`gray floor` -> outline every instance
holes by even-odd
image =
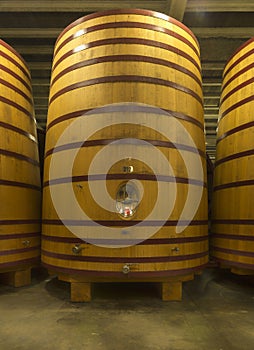
[[[7,350],[100,350],[119,350],[123,349],[132,350],[155,349],[168,350],[254,350],[254,277],[242,277],[233,275],[229,272],[215,269],[208,269],[200,276],[196,276],[194,281],[184,282],[183,302],[162,302],[159,298],[154,284],[95,284],[93,292],[93,301],[87,304],[73,303],[69,302],[69,285],[54,278],[49,280],[44,271],[39,270],[34,271],[33,282],[31,286],[18,289],[6,286],[0,285],[0,350]]]

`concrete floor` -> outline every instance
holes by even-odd
[[[242,277],[234,275],[229,272],[213,269],[208,269],[200,276],[196,276],[194,281],[184,282],[183,302],[162,302],[159,298],[154,284],[95,284],[93,294],[93,302],[85,304],[77,304],[69,302],[69,285],[54,278],[49,279],[43,270],[33,271],[33,282],[31,286],[17,289],[11,287],[0,285],[0,350],[122,350],[158,350],[250,350],[254,349],[254,277]]]

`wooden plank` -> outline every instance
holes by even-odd
[[[0,29],[1,37],[6,38],[14,38],[12,37],[19,38],[57,38],[57,37],[61,31],[61,29],[55,28],[9,28],[1,27]]]
[[[188,0],[186,11],[189,12],[243,12],[250,12],[254,11],[254,4],[252,1],[246,0],[241,0],[243,1],[237,0],[226,1],[216,0]]]
[[[31,268],[26,268],[28,269],[18,271],[14,271],[6,272],[0,275],[1,279],[1,282],[4,284],[10,285],[15,287],[19,287],[26,286],[31,284]]]
[[[182,299],[182,282],[180,281],[171,282],[173,281],[169,282],[163,282],[161,286],[161,296],[163,301],[181,301]]]
[[[137,277],[125,278],[119,278],[100,276],[86,276],[70,275],[58,273],[58,279],[70,283],[71,287],[71,302],[89,302],[92,298],[91,287],[93,283],[155,283],[156,286],[158,286],[158,293],[160,294],[163,301],[182,301],[182,283],[186,281],[194,280],[194,273],[192,273],[180,276],[176,276],[151,278],[141,278]],[[49,270],[49,275],[54,275],[57,273],[53,270]]]
[[[224,37],[224,38],[228,37],[235,38],[245,38],[247,39],[253,36],[254,36],[254,28],[252,27],[238,27],[240,28],[232,27],[191,27],[191,29],[195,35],[199,38],[209,38],[213,37],[215,38],[220,37]]]
[[[135,1],[135,5],[130,1],[109,0],[105,1],[95,0],[91,1],[73,0],[72,1],[66,0],[62,1],[58,0],[53,1],[49,0],[38,1],[30,0],[21,1],[19,0],[1,0],[1,11],[14,12],[21,11],[44,12],[49,12],[53,11],[62,12],[82,12],[84,13],[110,9],[121,8],[128,8],[133,7],[161,11],[166,0],[143,0]]]
[[[183,19],[187,3],[187,0],[167,0],[166,5],[166,11],[165,13],[174,18],[180,21],[184,20]]]
[[[254,271],[252,270],[244,269],[236,267],[232,267],[231,270],[232,273],[239,275],[247,276],[250,275],[254,275]]]
[[[87,282],[71,282],[71,301],[74,302],[87,302],[91,301],[91,283]]]

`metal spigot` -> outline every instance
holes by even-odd
[[[28,247],[29,246],[31,242],[29,240],[26,240],[22,241],[22,244],[26,247]]]
[[[180,248],[179,247],[175,247],[170,250],[173,252],[179,252],[180,250]]]
[[[133,267],[134,267],[135,270],[135,265],[138,265],[138,263],[125,263],[122,268],[122,270],[123,274],[127,274],[126,275],[130,272]]]
[[[77,244],[73,247],[72,246],[72,250],[73,254],[77,254],[76,255],[80,253],[82,250],[82,249],[81,245]]]

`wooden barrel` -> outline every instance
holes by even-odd
[[[27,270],[39,262],[40,250],[40,213],[41,201],[39,164],[37,143],[36,126],[33,109],[33,105],[30,74],[24,61],[20,55],[6,43],[0,40],[0,64],[1,68],[0,89],[0,162],[1,166],[0,179],[0,199],[1,203],[0,212],[0,273],[11,271]],[[23,284],[21,280],[16,284]],[[19,278],[22,279],[22,274],[19,274]]]
[[[197,41],[189,29],[174,19],[162,14],[144,10],[127,9],[95,13],[79,19],[65,29],[56,42],[53,61],[46,138],[44,172],[42,261],[45,267],[57,274],[61,279],[70,280],[74,277],[86,280],[129,280],[163,278],[174,276],[191,276],[205,266],[208,259],[207,248],[207,206],[206,163],[199,49]],[[106,173],[92,174],[91,180],[99,185],[103,180],[112,199],[116,201],[116,212],[105,209],[96,202],[89,188],[88,174],[93,161],[104,148],[112,145],[104,164],[118,158]],[[153,235],[128,247],[107,247],[107,237],[98,236],[99,244],[91,236],[92,222],[106,228],[119,228],[126,241],[133,225],[141,224],[143,233],[148,232],[153,226],[158,228]],[[178,195],[172,212],[162,224],[157,220],[145,220],[155,205],[159,186],[170,186],[174,181]],[[70,182],[80,207],[90,220],[76,217],[72,205],[64,218],[59,213],[52,201],[52,190],[54,195],[66,193],[64,189]],[[171,164],[174,175],[156,173],[146,161],[146,148],[153,144],[153,152],[160,154]],[[180,233],[176,233],[177,224],[184,226],[187,220],[180,218],[191,186],[201,194],[196,211],[188,224]],[[135,179],[141,183],[144,190],[143,197],[137,208],[124,208],[120,197],[128,192],[135,202],[138,196],[134,185],[127,182]],[[195,178],[188,178],[188,167],[183,158],[194,158],[201,164],[200,171]],[[72,179],[65,174],[65,164],[73,153],[77,152],[72,171]],[[132,155],[118,159],[121,147],[129,143],[133,145]],[[55,159],[61,159],[60,163],[62,174],[50,176],[50,168]],[[73,234],[77,226],[90,236],[88,240],[83,240]],[[170,204],[166,201],[157,205],[158,212],[169,208]],[[80,143],[77,138],[89,131],[90,135]],[[181,130],[193,141],[192,146],[181,135]],[[73,126],[77,120],[82,122],[81,131]],[[121,143],[116,151],[112,144],[115,139]],[[69,135],[70,139],[61,144],[63,135]],[[117,245],[118,240],[110,239],[110,245]],[[62,202],[71,203],[67,196]],[[155,163],[156,156],[150,156]],[[166,136],[170,132],[172,139]],[[152,115],[154,120],[149,125]],[[116,119],[119,114],[119,125]]]
[[[254,39],[251,39],[237,50],[227,63],[224,70],[218,127],[213,200],[213,227],[212,256],[223,265],[231,267],[234,272],[251,274],[254,269],[254,214],[253,210],[254,204],[254,133],[254,70],[253,59]]]

